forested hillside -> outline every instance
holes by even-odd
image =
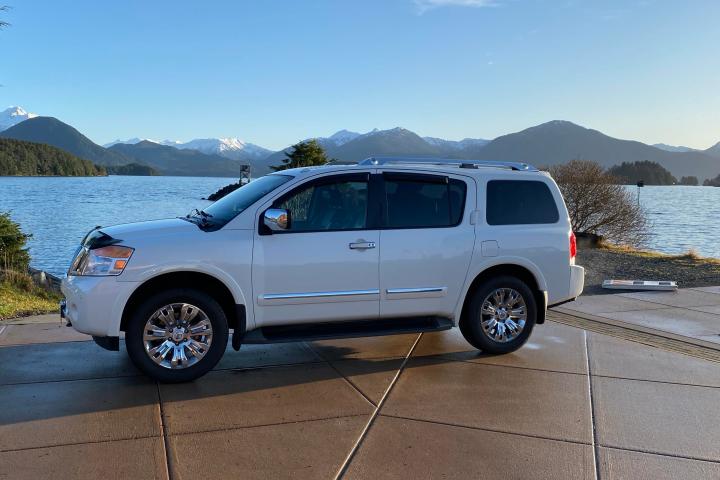
[[[87,160],[82,159],[64,151],[49,145],[17,140],[0,138],[0,176],[91,176],[106,175],[105,168],[97,166]]]

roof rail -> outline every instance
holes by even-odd
[[[362,165],[381,165],[404,164],[419,164],[443,166],[452,165],[462,168],[503,168],[518,171],[538,171],[538,169],[530,164],[518,162],[492,161],[476,160],[454,159],[447,159],[427,157],[368,157],[357,164]]]

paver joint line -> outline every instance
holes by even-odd
[[[168,480],[172,480],[172,470],[170,467],[170,457],[169,442],[166,430],[166,425],[164,419],[164,412],[162,398],[160,390],[160,385],[156,381],[156,386],[158,398],[158,408],[161,428],[163,440],[163,448],[165,459],[166,478],[168,478]]]
[[[173,433],[171,432],[167,434],[168,439],[171,437],[180,437],[190,435],[227,432],[242,430],[248,430],[269,427],[281,426],[308,423],[325,421],[329,420],[344,419],[356,417],[364,417],[364,414],[351,414],[347,415],[341,415],[318,418],[314,418],[302,420],[295,420],[247,425],[225,427],[221,428],[195,429],[191,431]]]
[[[720,464],[720,460],[717,460],[692,456],[677,455],[665,452],[661,452],[657,451],[640,449],[620,447],[609,445],[605,445],[603,444],[598,446],[600,447],[611,450],[632,452],[666,457],[670,458],[679,459],[690,460],[709,463]]]
[[[308,348],[326,362],[328,366],[332,369],[339,375],[355,390],[367,401],[374,407],[377,408],[377,405],[369,398],[348,378],[339,371],[331,361],[320,352],[316,350],[310,345],[308,345]]]
[[[107,443],[123,442],[155,438],[160,438],[162,435],[147,435],[145,436],[134,436],[126,438],[112,439],[95,440],[75,442],[46,445],[35,446],[20,448],[0,449],[0,454],[5,453],[19,452],[31,450],[35,450],[57,448],[70,446],[89,445]]]
[[[515,436],[528,438],[567,443],[576,445],[591,446],[591,444],[582,441],[559,438],[526,433],[521,433],[498,429],[484,427],[480,427],[460,424],[435,420],[431,420],[415,418],[393,414],[380,414],[379,412],[378,416],[397,419],[406,420],[412,422],[426,423],[431,424],[479,431],[496,433]]]
[[[351,450],[335,476],[335,480],[342,478],[346,472],[351,462],[367,434],[370,428],[379,414],[379,412],[397,381],[402,372],[423,335],[424,334],[420,333],[406,355],[396,374],[388,386],[371,416]]]
[[[584,331],[584,338],[587,366],[587,371],[589,396],[592,432],[593,460],[595,468],[595,476],[597,480],[600,480],[599,449],[595,416],[595,406],[593,396],[593,390],[590,357],[588,343],[588,338],[587,331]]]

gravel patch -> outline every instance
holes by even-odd
[[[669,256],[658,254],[642,252],[630,252],[601,248],[599,249],[583,249],[579,251],[575,262],[585,268],[585,286],[583,294],[588,295],[619,293],[623,291],[602,289],[602,281],[608,279],[635,280],[661,280],[676,281],[679,288],[714,286],[720,285],[720,261],[686,256]]]

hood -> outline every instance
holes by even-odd
[[[193,223],[178,218],[168,219],[130,223],[100,228],[99,231],[116,239],[125,241],[132,237],[170,234],[180,232],[193,231],[197,231],[198,227]]]

